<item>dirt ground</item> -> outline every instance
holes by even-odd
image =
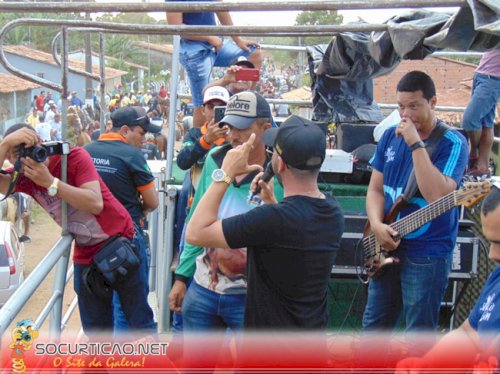
[[[29,275],[47,254],[61,236],[61,228],[47,215],[48,214],[35,203],[33,205],[33,216],[34,224],[31,225],[30,231],[31,243],[25,243],[25,280]],[[36,320],[48,301],[52,292],[53,280],[55,272],[55,267],[44,280],[12,323],[8,331],[14,327],[16,322],[23,319]],[[76,308],[71,318],[68,322],[65,333],[78,334],[81,325],[79,319],[78,308]],[[73,278],[71,278],[67,285],[63,301],[63,318],[75,295],[73,288]],[[48,333],[49,329],[50,315],[49,315],[43,325],[39,327],[41,334]]]

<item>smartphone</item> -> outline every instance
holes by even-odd
[[[239,81],[259,81],[260,79],[260,74],[259,69],[251,68],[243,68],[241,69],[236,71],[235,76],[236,80]]]
[[[219,123],[219,127],[222,127],[222,123],[221,125],[220,122],[223,118],[225,114],[225,112],[226,106],[215,106],[214,109],[214,121],[215,123]]]

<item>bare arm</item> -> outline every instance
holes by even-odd
[[[38,143],[38,136],[34,129],[30,128],[23,128],[6,136],[0,144],[0,165],[3,165],[5,160],[15,156],[13,153],[17,153],[17,147],[21,144],[25,144],[28,148]],[[0,193],[6,193],[10,184],[11,179],[11,175],[6,175],[0,174]]]
[[[195,209],[187,227],[186,234],[186,240],[193,245],[220,248],[229,248],[223,233],[221,220],[217,219],[218,210],[223,197],[229,185],[223,181],[216,183],[212,183],[201,199]],[[253,133],[247,142],[229,151],[226,155],[223,161],[222,168],[232,180],[237,176],[249,173],[253,171],[262,169],[261,165],[248,165],[248,156],[252,148],[255,137]]]
[[[455,190],[457,186],[454,180],[448,177],[444,176],[432,162],[427,151],[423,148],[419,148],[413,151],[412,156],[417,184],[422,195],[427,202],[431,203],[436,200]],[[402,136],[409,147],[421,140],[420,136],[413,122],[408,118],[403,117],[400,124],[396,130],[396,136]]]
[[[457,186],[454,180],[446,176],[444,176],[432,162],[427,151],[423,148],[417,148],[412,154],[417,184],[421,193],[425,200],[431,203],[451,192],[455,190]]]
[[[146,214],[156,209],[157,208],[159,203],[158,198],[158,194],[153,184],[153,187],[138,192],[141,194],[143,210],[144,214]]]
[[[477,354],[480,353],[480,339],[478,333],[470,325],[467,319],[459,328],[452,331],[447,334],[437,342],[431,350],[421,357],[412,357],[404,359],[398,362],[396,372],[400,374],[407,373],[429,372],[428,368],[470,368],[474,363]]]
[[[103,201],[99,181],[96,180],[85,183],[78,187],[70,185],[61,181],[59,182],[57,196],[62,199],[75,208],[79,210],[91,213],[95,215],[101,213],[103,206]],[[47,188],[52,184],[54,178],[50,173],[47,167],[44,163],[39,163],[29,158],[23,158],[22,160],[24,167],[24,175],[38,185]]]
[[[239,36],[232,36],[232,38],[236,44],[237,45],[242,49],[246,51],[250,51],[249,47],[252,46],[258,46],[258,43],[256,41],[252,41],[240,38]],[[216,12],[217,16],[219,20],[222,25],[231,26],[233,25],[233,22],[231,16],[229,12]]]
[[[384,217],[384,202],[385,200],[383,188],[383,174],[375,169],[373,169],[367,193],[366,202],[366,206],[367,214],[371,229],[380,244],[385,248],[389,250],[396,249],[399,244],[399,241],[394,241],[393,236],[397,235],[397,232],[388,225],[383,223]]]

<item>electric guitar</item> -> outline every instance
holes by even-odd
[[[470,207],[482,199],[490,192],[491,184],[488,180],[483,182],[467,182],[459,189],[448,194],[428,205],[412,213],[398,221],[394,222],[397,215],[402,205],[406,204],[404,196],[400,196],[387,215],[384,222],[389,223],[392,228],[398,232],[398,236],[394,238],[396,241],[413,232],[428,222],[434,219],[449,210],[457,206],[462,205]],[[399,259],[389,255],[389,252],[382,247],[370,229],[368,221],[364,231],[362,242],[364,261],[364,270],[368,276],[373,277],[387,265],[399,263]]]

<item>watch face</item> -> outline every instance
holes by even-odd
[[[221,169],[216,169],[215,171],[214,169],[212,176],[214,180],[218,181],[222,181],[224,179],[225,175],[224,171]]]

